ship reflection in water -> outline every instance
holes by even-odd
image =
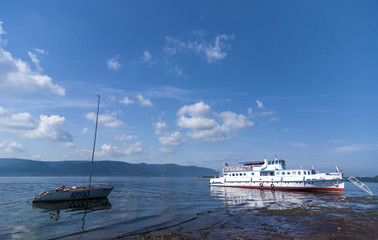
[[[210,195],[224,201],[224,205],[227,207],[234,207],[238,209],[242,208],[255,209],[261,209],[265,208],[274,210],[275,209],[289,209],[299,207],[303,207],[307,205],[325,205],[329,206],[330,202],[328,201],[332,199],[335,203],[345,198],[344,193],[321,193],[299,192],[267,190],[241,188],[224,187],[210,187]]]

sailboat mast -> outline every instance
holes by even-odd
[[[90,172],[89,182],[89,186],[91,186],[91,182],[93,167],[94,155],[95,151],[96,139],[97,134],[98,120],[99,111],[100,97],[101,96],[97,95],[98,97],[98,104],[97,108],[96,123],[95,130],[94,141],[92,155],[91,165]]]

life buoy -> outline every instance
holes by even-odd
[[[260,183],[259,187],[260,185],[261,189],[263,187],[263,183]]]
[[[274,188],[274,184],[271,184],[271,188]]]

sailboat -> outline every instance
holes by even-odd
[[[68,188],[64,186],[59,187],[54,190],[49,190],[41,193],[35,197],[32,202],[40,202],[57,201],[80,200],[97,199],[102,198],[106,198],[113,189],[113,186],[103,187],[94,187],[91,185],[93,166],[94,157],[95,151],[96,139],[98,123],[99,108],[100,102],[100,96],[97,94],[98,98],[97,113],[94,140],[91,163],[89,181],[89,186],[75,186]]]

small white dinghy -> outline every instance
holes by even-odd
[[[93,165],[95,149],[98,122],[99,108],[100,101],[100,97],[98,94],[98,101],[96,123],[94,141],[92,156],[91,166],[90,170],[89,185],[87,186],[74,186],[70,188],[65,188],[65,186],[58,187],[54,190],[45,191],[35,197],[32,202],[58,201],[77,200],[84,200],[93,199],[106,198],[113,189],[114,187],[111,186],[107,187],[92,187],[91,184]]]

